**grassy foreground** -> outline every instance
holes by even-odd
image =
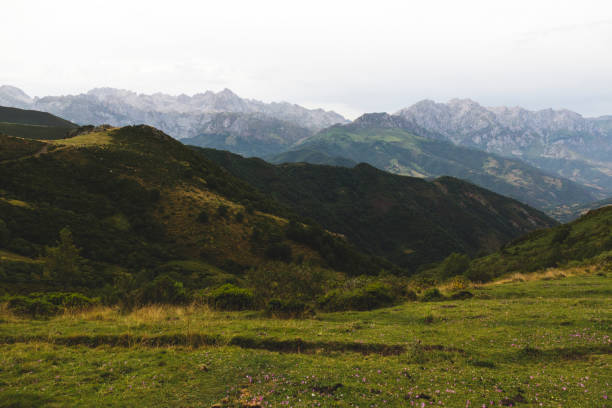
[[[68,314],[47,320],[25,320],[3,313],[0,322],[0,406],[179,406],[186,407],[327,406],[366,407],[407,406],[490,407],[495,406],[610,407],[608,395],[612,381],[611,331],[612,313],[612,277],[604,275],[561,276],[553,279],[505,283],[474,288],[475,297],[468,300],[424,303],[412,302],[399,306],[375,311],[320,314],[311,319],[297,320],[268,319],[255,312],[216,312],[200,307],[147,307],[125,315],[108,308]]]

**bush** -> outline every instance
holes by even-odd
[[[457,276],[454,276],[448,283],[448,288],[450,291],[454,291],[463,290],[469,287],[470,282],[465,276],[461,275]]]
[[[198,222],[201,223],[205,224],[209,222],[209,216],[206,210],[202,210],[198,216],[197,219]]]
[[[60,312],[61,308],[40,297],[34,298],[23,296],[13,296],[8,301],[8,309],[16,315],[28,316],[33,318],[40,317],[46,317],[54,315]]]
[[[224,218],[228,215],[229,211],[229,207],[227,205],[221,204],[218,206],[217,213],[220,217]]]
[[[237,223],[241,223],[245,220],[244,219],[245,216],[243,212],[237,212],[235,216],[235,220]]]
[[[292,250],[290,246],[286,244],[280,243],[273,243],[266,249],[265,254],[266,257],[273,260],[277,260],[287,262],[291,262],[292,258]]]
[[[429,302],[430,301],[437,301],[444,300],[444,296],[441,293],[438,288],[431,288],[426,290],[423,294],[421,298],[421,301]]]
[[[254,301],[253,291],[247,289],[238,287],[231,284],[225,284],[213,290],[210,295],[210,299],[213,306],[218,309],[225,310],[245,310],[253,307]]]
[[[452,253],[442,262],[441,269],[441,273],[443,278],[447,278],[463,274],[468,268],[470,264],[470,259],[467,255],[456,253]]]
[[[474,296],[471,292],[466,290],[463,290],[452,294],[450,297],[450,299],[455,300],[463,300],[471,298]]]
[[[387,285],[379,283],[371,283],[364,287],[349,291],[333,290],[324,295],[319,301],[319,305],[323,310],[332,311],[355,310],[369,310],[392,305],[396,299],[392,296],[391,288]]]
[[[473,282],[477,282],[484,283],[489,281],[493,278],[492,274],[487,271],[488,270],[474,268],[470,268],[463,274],[467,279]]]
[[[253,288],[256,302],[258,306],[264,306],[269,299],[280,298],[278,299],[288,300],[292,299],[307,302],[315,299],[325,293],[326,290],[335,285],[337,274],[331,271],[315,266],[308,264],[289,264],[278,262],[273,262],[252,269],[248,271],[247,276],[248,286]]]
[[[49,302],[57,306],[60,306],[64,308],[72,308],[85,309],[93,306],[99,303],[99,299],[93,299],[85,296],[79,293],[69,293],[55,292],[43,295],[43,298]]]
[[[273,316],[277,317],[290,318],[297,318],[304,317],[310,310],[306,303],[296,300],[283,300],[278,298],[274,298],[269,301],[266,306],[266,313]]]
[[[187,303],[187,296],[184,288],[182,282],[176,281],[166,275],[160,275],[151,282],[142,288],[138,297],[141,304],[157,303],[176,304]]]

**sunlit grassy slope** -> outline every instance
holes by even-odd
[[[474,407],[511,406],[606,407],[611,380],[612,278],[604,273],[528,281],[494,284],[472,289],[476,295],[472,300],[423,303],[412,302],[396,307],[367,312],[321,314],[312,319],[296,320],[267,319],[255,312],[214,312],[202,307],[175,307],[153,306],[124,315],[108,308],[71,313],[48,320],[23,320],[4,313],[0,330],[0,399],[6,407],[9,401],[43,401],[51,406],[80,405],[115,406],[249,406],[422,406]]]

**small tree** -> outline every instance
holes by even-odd
[[[449,278],[454,276],[461,275],[469,268],[470,263],[470,259],[467,255],[456,253],[452,253],[443,261],[441,266],[442,278]]]
[[[50,276],[60,282],[71,283],[76,283],[80,277],[81,266],[83,262],[83,258],[79,254],[80,250],[74,245],[71,231],[66,226],[59,233],[60,238],[57,247],[46,247],[46,257],[45,272]]]

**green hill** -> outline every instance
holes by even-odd
[[[357,162],[366,162],[378,168],[392,173],[417,177],[430,178],[448,175],[466,180],[502,195],[508,196],[542,210],[550,210],[560,205],[570,205],[595,201],[599,196],[596,190],[579,185],[569,180],[549,174],[515,159],[510,159],[473,149],[457,146],[449,142],[415,135],[420,129],[406,129],[402,123],[389,123],[388,114],[369,114],[348,125],[336,125],[322,131],[295,147],[295,150],[304,149],[320,152],[328,156],[345,158]],[[270,158],[273,163],[292,161],[296,153],[286,153]]]
[[[608,263],[612,257],[612,207],[605,207],[600,209],[591,211],[577,220],[549,229],[539,230],[526,235],[510,243],[497,252],[488,256],[473,260],[470,265],[469,272],[476,276],[484,276],[488,274],[492,277],[517,272],[523,273],[536,271],[551,267],[560,267],[590,263]]]
[[[300,215],[311,218],[329,230],[346,235],[350,242],[369,252],[386,257],[402,266],[416,268],[424,264],[442,259],[452,252],[461,252],[474,255],[495,250],[508,241],[531,230],[554,225],[554,221],[542,213],[516,201],[499,195],[464,181],[444,176],[431,182],[418,178],[394,175],[362,163],[352,169],[339,167],[304,164],[271,165],[260,159],[249,159],[227,152],[200,148],[201,153],[263,192],[277,199]]]
[[[68,136],[69,132],[77,128],[78,126],[68,121],[48,113],[43,112],[6,107],[0,107],[0,133],[23,138],[32,139],[46,139],[51,140],[64,138]]]
[[[10,254],[13,260],[0,261],[0,288],[10,293],[43,290],[73,290],[97,294],[106,286],[106,296],[116,290],[135,290],[165,274],[191,291],[229,282],[240,283],[244,273],[252,268],[276,262],[270,269],[285,269],[289,264],[306,263],[352,275],[375,274],[382,269],[397,270],[393,265],[361,254],[339,239],[317,227],[304,224],[290,211],[179,142],[157,130],[146,126],[134,126],[117,129],[96,129],[71,138],[53,141],[33,141],[0,135],[1,152],[12,152],[0,162],[0,249]],[[66,276],[57,276],[49,270],[49,247],[55,248],[63,228],[68,228],[75,245],[81,249],[78,261],[60,268]],[[14,261],[17,255],[29,258],[31,262]],[[289,225],[294,236],[289,238]]]

